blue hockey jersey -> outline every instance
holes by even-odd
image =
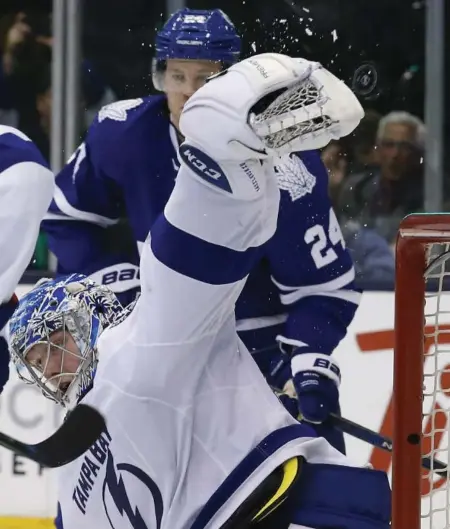
[[[125,303],[131,302],[139,285],[139,258],[140,250],[158,215],[163,211],[172,191],[179,166],[177,154],[181,137],[170,121],[165,95],[116,102],[101,109],[89,130],[85,140],[57,177],[54,199],[42,227],[47,232],[50,248],[58,260],[58,272],[64,274],[75,272],[85,273],[114,290]],[[309,352],[330,354],[344,336],[358,305],[360,294],[354,287],[354,269],[328,196],[328,177],[318,152],[300,152],[280,159],[276,169],[282,195],[276,235],[264,246],[262,258],[253,270],[237,303],[236,314],[238,332],[266,376],[280,363],[273,353],[276,339],[299,348],[299,352]],[[117,227],[124,216],[128,221],[135,244],[132,248],[124,248],[117,244]]]

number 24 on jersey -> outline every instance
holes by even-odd
[[[344,249],[345,247],[345,242],[334,210],[331,208],[329,212],[328,233],[322,224],[317,224],[309,228],[305,233],[304,239],[305,243],[311,246],[311,255],[317,268],[320,269],[328,265],[336,260],[339,257],[334,248],[340,243]]]

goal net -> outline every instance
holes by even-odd
[[[450,215],[442,214],[409,215],[402,221],[397,239],[396,258],[395,327],[394,380],[394,447],[392,477],[393,499],[393,529],[444,529],[450,527],[450,482],[445,476],[436,472],[436,466],[432,460],[430,470],[422,468],[422,457],[439,460],[446,465],[450,459],[449,433],[450,429]]]

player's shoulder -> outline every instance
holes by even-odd
[[[150,96],[142,98],[118,101],[102,108],[98,113],[90,127],[86,136],[83,147],[89,156],[90,162],[93,166],[101,167],[105,174],[122,178],[124,171],[124,161],[138,165],[147,163],[153,152],[161,152],[160,144],[169,136],[169,113],[165,96]]]
[[[291,153],[280,158],[275,165],[275,170],[277,177],[279,188],[287,193],[282,193],[282,197],[290,198],[290,202],[295,203],[301,199],[305,200],[310,197],[318,191],[322,191],[328,187],[328,175],[318,150]]]
[[[136,141],[136,137],[141,135],[144,131],[147,138],[150,131],[155,137],[164,125],[167,129],[167,124],[169,117],[166,100],[165,96],[147,96],[149,97],[116,101],[101,108],[89,129],[88,140],[93,141],[108,141],[108,143],[119,141],[121,144]]]
[[[48,169],[48,164],[34,143],[22,132],[10,126],[0,125],[0,173],[18,164],[26,162],[33,162]]]

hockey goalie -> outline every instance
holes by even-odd
[[[385,473],[358,467],[305,424],[295,421],[277,400],[236,333],[234,305],[261,248],[276,230],[280,194],[273,168],[277,157],[287,152],[319,148],[353,131],[362,116],[362,109],[350,90],[339,80],[316,63],[275,54],[264,54],[244,60],[214,77],[185,104],[180,123],[185,140],[180,150],[181,165],[172,196],[145,244],[140,265],[142,293],[131,313],[124,317],[112,292],[79,275],[41,283],[22,299],[11,323],[11,347],[21,373],[39,386],[46,396],[68,407],[80,400],[102,411],[108,427],[86,454],[61,469],[59,478],[60,526],[66,529],[95,528],[173,529],[266,528],[309,527],[313,528],[388,529],[390,516],[390,491]]]

